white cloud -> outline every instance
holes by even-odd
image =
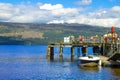
[[[115,5],[114,7],[107,9],[103,9],[97,10],[91,13],[89,13],[88,18],[90,19],[87,19],[91,22],[87,22],[90,24],[95,25],[93,24],[97,25],[109,27],[113,25],[117,27],[120,27],[120,22],[119,24],[120,18],[120,14],[118,5],[117,8]]]
[[[49,4],[45,4],[41,6],[40,5],[40,9],[51,10],[62,9],[64,7],[60,4],[53,5]]]
[[[92,0],[78,0],[80,1],[76,2],[76,4],[81,5],[88,5],[92,3]]]
[[[61,23],[62,24],[66,22],[63,20],[54,20],[47,23],[48,24],[54,23],[57,24]]]
[[[56,4],[54,5],[50,4],[46,4],[38,3],[35,5],[34,6],[30,5],[26,5],[22,4],[18,5],[14,5],[6,3],[0,3],[0,21],[5,22],[22,22],[20,23],[25,22],[26,23],[30,22],[31,24],[31,22],[48,23],[75,23],[86,24],[102,26],[111,27],[113,25],[117,27],[120,27],[120,22],[119,24],[120,18],[120,6],[115,6],[111,8],[105,9],[99,9],[95,11],[85,14],[84,14],[77,8],[66,8],[61,4]]]
[[[116,6],[112,7],[112,10],[118,12],[120,12],[120,6]]]
[[[90,25],[97,25],[102,26],[111,27],[112,25],[117,26],[119,26],[119,24],[115,24],[120,20],[116,18],[117,19],[111,19],[113,18],[107,19],[109,18],[105,19],[98,19],[94,18],[90,18],[84,21],[85,22],[86,22]]]
[[[49,4],[45,4],[41,6],[40,5],[40,9],[44,10],[49,11],[51,12],[52,16],[61,16],[70,15],[74,15],[78,14],[78,10],[74,8],[64,8],[63,5],[59,4],[53,5]]]

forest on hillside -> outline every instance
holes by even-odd
[[[103,35],[109,31],[110,31],[110,26],[109,28],[101,26],[94,26],[82,24],[66,24],[68,23],[64,24],[47,24],[31,23],[14,23],[4,22],[0,22],[0,44],[3,45],[33,45],[48,44],[50,42],[58,42],[63,41],[63,37],[67,36],[74,35],[76,39],[79,35],[88,36],[86,37],[92,36],[98,34],[96,35],[101,36]],[[115,30],[118,34],[120,31],[120,29],[119,28],[115,28]]]

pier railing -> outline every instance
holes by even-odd
[[[68,42],[61,41],[62,43],[67,44],[80,44],[91,43],[92,44],[103,43],[102,39],[101,38],[95,39],[85,38],[85,39],[81,41],[76,39],[75,40],[71,40]],[[58,41],[57,43],[59,43]]]

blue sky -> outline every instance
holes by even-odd
[[[48,23],[77,23],[84,24],[95,25],[104,26],[108,27],[114,25],[118,27],[120,26],[119,22],[120,20],[120,0],[0,0],[0,21],[3,22],[19,22],[24,23],[28,22],[33,23],[31,22]]]
[[[39,2],[42,3],[58,4],[61,4],[65,7],[73,7],[86,6],[90,6],[94,8],[95,9],[100,7],[109,8],[113,6],[120,6],[120,0],[92,0],[92,2],[88,5],[77,5],[76,3],[82,0],[0,0],[1,3],[5,3],[18,4],[25,3],[23,4],[28,4],[29,3],[34,5],[35,4]]]

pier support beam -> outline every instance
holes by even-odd
[[[118,53],[120,53],[120,44],[118,44]]]
[[[88,49],[87,45],[86,45],[82,47],[82,55],[84,56],[88,56]]]
[[[47,57],[50,57],[50,46],[48,46],[47,51]]]
[[[105,43],[102,43],[101,47],[100,52],[101,55],[105,55]]]
[[[80,57],[80,47],[77,47],[77,56]]]
[[[61,43],[60,45],[60,52],[59,57],[63,57],[63,48]]]
[[[88,56],[88,46],[87,45],[85,46],[86,50],[86,56]]]
[[[63,46],[61,42],[60,44],[60,48],[59,59],[60,62],[63,61]]]
[[[49,45],[47,51],[47,57],[48,61],[54,60],[54,47],[53,47]]]
[[[102,47],[98,46],[94,46],[93,49],[93,54],[97,56],[100,54],[100,48]]]
[[[74,46],[72,46],[71,49],[71,61],[74,61]]]
[[[99,50],[98,57],[101,53],[101,45],[99,45]]]
[[[50,47],[50,60],[54,60],[54,47]]]

